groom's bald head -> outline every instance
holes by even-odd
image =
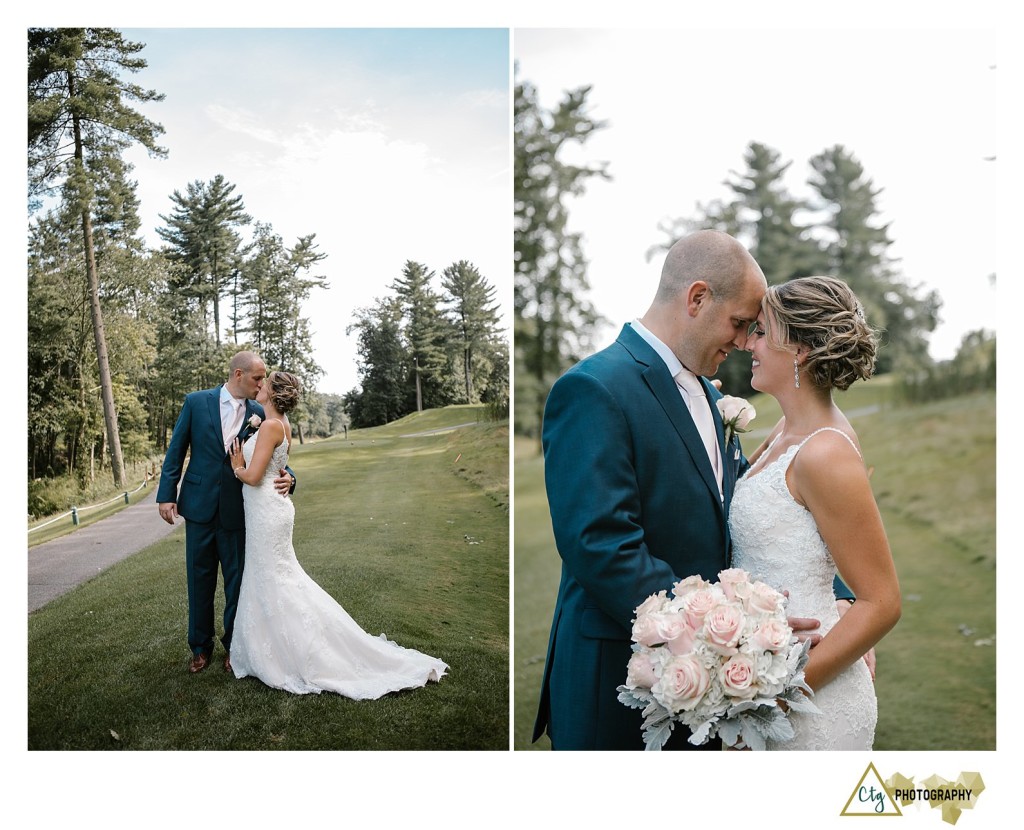
[[[253,368],[257,363],[262,366],[263,362],[256,353],[249,351],[242,351],[235,354],[231,359],[229,363],[229,376],[233,376],[237,370],[247,373],[251,372]]]
[[[761,274],[760,268],[745,247],[732,237],[722,232],[713,230],[701,230],[679,240],[667,252],[654,304],[668,304],[674,302],[697,280],[705,282],[718,299],[727,300],[734,298],[742,291],[751,271]]]
[[[641,321],[646,328],[671,349],[683,365],[695,374],[713,376],[723,359],[736,348],[745,348],[748,327],[756,318],[767,286],[763,273],[752,256],[736,239],[720,231],[702,230],[677,241],[667,253],[658,289],[653,302]]]

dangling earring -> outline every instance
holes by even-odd
[[[799,365],[796,358],[794,358],[794,376],[795,388],[800,389],[799,369]]]

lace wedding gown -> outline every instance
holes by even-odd
[[[800,448],[822,430],[818,430],[761,469],[750,471],[737,483],[731,503],[729,524],[733,542],[732,566],[740,568],[777,589],[789,591],[788,616],[817,618],[824,636],[838,620],[833,587],[836,567],[810,512],[793,499],[786,482],[786,472]],[[769,741],[768,750],[868,750],[872,748],[877,712],[877,702],[869,670],[863,660],[859,660],[814,694],[813,701],[823,714],[791,713],[795,734],[794,740],[776,744]],[[851,440],[839,430],[827,427]]]
[[[262,480],[257,486],[243,485],[246,530],[245,563],[230,654],[235,677],[255,676],[269,686],[300,694],[332,691],[352,699],[375,699],[394,691],[421,686],[440,679],[449,667],[441,660],[398,645],[381,634],[378,638],[364,632],[345,610],[300,567],[293,548],[294,504],[274,491],[273,480],[287,462],[287,441],[276,448]],[[243,447],[244,458],[250,463],[256,442],[254,435]]]

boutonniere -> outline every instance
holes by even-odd
[[[717,406],[722,418],[725,431],[725,440],[727,445],[738,434],[747,433],[750,422],[756,417],[756,410],[748,401],[742,398],[731,396],[724,396],[717,401]]]
[[[247,422],[249,428],[253,430],[257,430],[261,424],[262,420],[259,415],[254,413],[250,417]]]

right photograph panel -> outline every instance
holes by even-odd
[[[994,750],[996,738],[996,245],[987,245],[998,176],[995,37],[981,30],[515,30],[514,625],[514,750]]]

